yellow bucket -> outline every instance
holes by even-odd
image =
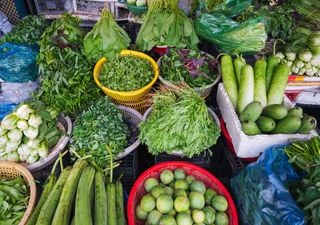
[[[153,68],[154,72],[154,76],[151,82],[147,85],[146,86],[136,90],[127,92],[117,91],[108,88],[103,85],[99,80],[99,76],[102,68],[107,59],[103,57],[95,65],[93,73],[94,79],[97,85],[102,89],[105,94],[109,96],[118,101],[126,102],[139,100],[141,98],[145,96],[149,91],[157,80],[159,76],[159,71],[157,63],[149,56],[143,53],[137,51],[127,50],[123,50],[120,52],[120,56],[134,56],[140,58],[142,58],[148,60],[151,64]]]

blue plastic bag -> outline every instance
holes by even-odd
[[[8,114],[16,108],[17,104],[13,103],[0,103],[0,121]]]
[[[259,157],[258,161],[250,164],[243,170],[238,173],[235,177],[231,179],[231,188],[236,202],[241,224],[246,225],[304,225],[306,222],[303,211],[297,206],[291,195],[285,186],[285,183],[301,179],[301,175],[297,174],[291,165],[288,161],[288,158],[284,152],[282,147],[277,146],[267,150]]]
[[[0,46],[0,78],[6,82],[16,82],[21,83],[35,80],[38,73],[36,63],[36,59],[38,52],[34,47],[14,44],[6,42]]]

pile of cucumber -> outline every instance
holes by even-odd
[[[253,101],[245,107],[243,111],[240,113],[239,118],[241,122],[243,132],[248,135],[255,135],[263,133],[266,134],[292,134],[294,133],[307,134],[316,127],[317,123],[316,119],[314,117],[303,114],[302,108],[298,107],[294,107],[289,109],[285,106],[281,104],[272,104],[267,106],[263,108],[261,103],[257,101]]]
[[[48,178],[36,207],[26,225],[93,225],[126,225],[124,210],[123,197],[123,188],[121,182],[111,183],[105,184],[105,176],[103,172],[94,168],[84,160],[78,160],[72,167],[68,167],[63,170],[58,178],[52,173]]]

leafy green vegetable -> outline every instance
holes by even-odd
[[[75,121],[75,126],[73,130],[71,146],[70,149],[77,153],[79,155],[83,157],[89,155],[93,156],[90,159],[98,165],[103,168],[107,167],[110,160],[108,151],[106,150],[106,146],[111,146],[114,158],[127,147],[129,138],[129,129],[127,125],[124,121],[122,115],[116,105],[113,104],[108,97],[102,97],[97,101],[93,102],[91,106],[83,112]]]
[[[175,0],[154,0],[150,2],[148,7],[148,11],[145,16],[140,30],[137,37],[136,43],[139,49],[143,51],[150,50],[155,46],[159,45],[163,45],[176,47],[185,48],[186,46],[191,47],[195,46],[199,41],[197,36],[195,32],[192,20],[188,19],[185,13],[178,6],[179,1]]]
[[[127,48],[130,44],[130,39],[127,34],[116,22],[113,18],[111,13],[108,9],[104,9],[101,14],[101,18],[95,25],[91,31],[85,36],[83,49],[84,53],[89,60],[95,62],[102,57],[110,58],[115,56],[122,50]]]
[[[170,53],[168,55],[164,55],[161,59],[161,69],[160,67],[161,76],[166,80],[174,83],[185,82],[192,87],[203,87],[207,85],[212,84],[218,73],[218,68],[219,62],[215,58],[211,57],[207,54],[196,50],[191,50],[185,49],[181,50],[175,49],[170,49]]]
[[[14,27],[12,31],[6,35],[4,37],[0,42],[3,40],[4,41],[11,42],[19,44],[36,44],[39,40],[42,34],[48,25],[45,19],[41,16],[36,16],[28,15],[18,22],[18,24]]]
[[[147,59],[140,58],[133,56],[117,56],[107,60],[103,66],[100,76],[101,82],[107,87],[113,90],[122,91],[132,91],[143,87],[150,83],[153,78],[153,69],[150,63]]]
[[[15,225],[19,224],[20,220],[21,220],[27,208],[29,199],[29,191],[26,184],[24,180],[20,177],[13,179],[9,179],[0,177],[0,225]]]
[[[155,94],[153,98],[153,104],[151,113],[146,120],[140,124],[140,133],[139,137],[142,143],[146,144],[150,153],[156,155],[165,152],[169,154],[175,151],[181,151],[182,154],[188,157],[202,153],[204,151],[214,144],[215,144],[220,134],[220,130],[209,113],[204,101],[191,87],[183,87],[180,89],[165,89]]]

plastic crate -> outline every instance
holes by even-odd
[[[201,167],[209,170],[210,169],[211,161],[211,157],[207,152],[206,154],[197,156],[193,156],[192,158],[183,157],[179,156],[164,154],[162,154],[155,156],[155,165],[162,162],[177,161],[189,162]]]
[[[73,2],[74,12],[77,14],[84,14],[89,15],[87,14],[94,15],[100,15],[103,8],[107,6],[114,15],[116,11],[116,3],[119,1],[115,0],[73,0]]]
[[[37,12],[40,15],[58,15],[65,12],[71,12],[73,11],[73,7],[72,0],[34,0]]]
[[[116,168],[114,170],[114,178],[116,179],[122,175],[121,181],[123,185],[124,190],[125,190],[129,193],[138,175],[138,155],[137,151],[133,151],[128,155],[124,158],[120,160],[120,165]]]

